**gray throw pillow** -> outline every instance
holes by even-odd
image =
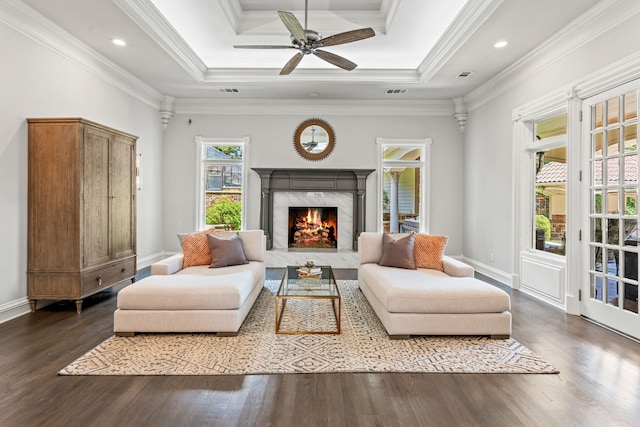
[[[210,268],[215,268],[236,265],[246,264],[249,262],[246,258],[241,241],[237,233],[229,238],[221,238],[207,233],[207,239],[211,253],[212,261]]]
[[[385,266],[409,269],[416,269],[415,263],[414,252],[415,237],[413,233],[401,238],[395,239],[387,233],[383,234],[382,251],[382,256],[378,265]]]

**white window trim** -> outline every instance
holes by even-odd
[[[241,214],[242,228],[246,226],[246,212],[248,188],[248,174],[247,167],[249,163],[249,152],[248,147],[251,139],[248,136],[240,138],[219,138],[196,136],[195,140],[197,147],[196,165],[195,169],[196,173],[196,214],[195,219],[196,229],[203,230],[206,228],[205,219],[205,212],[204,183],[203,170],[202,166],[203,162],[203,147],[208,144],[227,145],[243,145],[242,173],[242,194],[241,198],[242,208]],[[212,161],[220,164],[220,160]]]
[[[378,145],[377,188],[376,206],[377,218],[377,231],[382,233],[383,229],[382,190],[384,183],[383,167],[414,167],[418,166],[421,168],[420,211],[421,220],[420,223],[420,232],[424,233],[428,233],[430,228],[429,224],[430,215],[426,208],[431,206],[430,200],[431,166],[430,168],[432,138],[410,139],[386,138],[379,137],[375,140]],[[399,147],[413,147],[421,149],[421,161],[384,161],[383,157],[385,148],[394,146]]]

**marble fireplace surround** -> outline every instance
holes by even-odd
[[[274,193],[279,192],[338,192],[352,193],[353,201],[353,211],[351,232],[351,250],[357,251],[357,240],[360,232],[365,230],[366,182],[368,176],[374,169],[287,169],[253,168],[255,172],[260,175],[261,184],[260,228],[264,230],[267,240],[267,251],[274,248]]]

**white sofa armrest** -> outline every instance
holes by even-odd
[[[170,275],[175,273],[179,271],[183,268],[183,262],[184,256],[181,252],[151,265],[150,275]]]
[[[455,277],[474,277],[474,268],[471,266],[460,261],[445,255],[443,258],[443,262],[444,272],[450,276]]]

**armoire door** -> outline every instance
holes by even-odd
[[[117,259],[135,254],[136,245],[135,189],[135,142],[131,139],[116,135],[111,147],[110,157],[111,161],[110,186],[111,247],[113,257]]]
[[[81,235],[83,240],[84,253],[82,265],[86,268],[110,261],[109,222],[109,149],[111,135],[105,131],[85,125],[84,137],[83,188],[83,212],[82,231]]]

